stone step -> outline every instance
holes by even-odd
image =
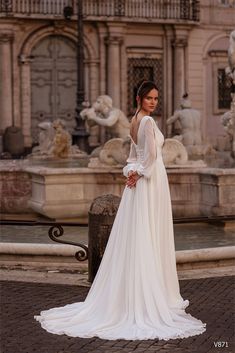
[[[78,271],[83,273],[88,271],[88,261],[77,261],[73,255],[80,249],[78,247],[70,245],[56,244],[45,244],[13,243],[1,243],[0,256],[0,267],[5,268],[27,268],[31,269],[35,268],[53,270],[58,269],[66,271]],[[235,265],[235,246],[224,246],[224,247],[187,250],[176,251],[177,270],[208,268]]]

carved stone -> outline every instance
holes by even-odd
[[[39,146],[34,147],[32,154],[29,158],[44,159],[48,158],[53,159],[65,159],[82,156],[86,155],[86,153],[80,150],[79,150],[78,146],[72,146],[72,140],[71,136],[67,130],[66,131],[66,126],[64,121],[60,119],[56,119],[53,123],[49,122],[44,122],[39,124],[39,127],[41,130],[39,134]]]
[[[197,110],[192,108],[190,100],[188,99],[188,95],[184,95],[181,101],[181,109],[174,112],[173,116],[167,119],[168,131],[168,135],[180,141],[186,148],[189,156],[195,156],[199,157],[205,155],[209,151],[210,147],[209,145],[205,145],[202,143],[201,116],[200,112]]]
[[[169,139],[165,139],[163,150],[162,149],[164,164],[168,165],[175,164],[175,165],[186,164],[188,160],[188,154],[186,149],[183,144],[175,139],[173,139],[167,138]]]
[[[130,148],[130,140],[128,139],[115,138],[106,142],[104,146],[98,149],[93,153],[89,163],[87,167],[94,168],[100,168],[113,166],[114,167],[118,167],[120,168],[124,166],[128,157]]]
[[[231,143],[232,156],[235,158],[235,30],[231,32],[230,37],[230,45],[228,51],[228,56],[229,66],[226,70],[227,73],[232,80],[233,89],[233,93],[231,95],[232,98],[231,107],[230,111],[226,112],[221,118],[222,125],[229,136]]]
[[[86,108],[81,112],[81,116],[86,120],[88,125],[92,126],[95,124],[105,127],[106,131],[106,135],[110,138],[125,138],[128,136],[130,129],[130,124],[127,118],[123,112],[119,109],[113,107],[112,98],[107,95],[100,95],[97,99],[93,104],[91,108]]]

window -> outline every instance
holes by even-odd
[[[218,97],[218,109],[226,110],[224,109],[230,109],[231,98],[232,86],[232,81],[225,72],[225,69],[223,69],[219,68],[217,72],[218,72],[217,77]]]
[[[136,108],[136,95],[139,84],[144,80],[150,80],[156,82],[159,89],[159,103],[154,115],[158,116],[162,116],[163,94],[163,79],[162,74],[163,70],[162,65],[162,58],[157,59],[141,58],[129,58],[128,61],[128,108],[127,106],[128,115],[134,115]]]
[[[218,0],[219,5],[221,5],[225,7],[235,7],[235,0]]]

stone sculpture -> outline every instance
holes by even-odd
[[[72,144],[71,136],[65,128],[65,125],[62,120],[58,119],[57,119],[52,124],[55,131],[55,134],[52,145],[52,151],[51,149],[52,155],[56,158],[68,158]]]
[[[64,159],[69,158],[78,157],[82,155],[86,155],[86,153],[82,151],[76,146],[72,145],[72,139],[70,133],[66,130],[66,126],[65,122],[61,119],[57,119],[52,122],[43,122],[38,125],[40,129],[39,138],[39,145],[33,148],[31,157],[29,158],[44,159],[52,158],[57,159]]]
[[[168,139],[165,139],[162,152],[165,165],[173,165],[171,164],[178,165],[182,165],[187,163],[188,159],[188,154],[186,149],[184,145],[179,141],[175,139],[171,138],[166,138]]]
[[[231,78],[233,82],[234,85],[235,83],[235,30],[231,32],[229,42],[230,43],[228,51],[228,59],[229,67],[226,68],[226,72]]]
[[[111,96],[105,95],[100,95],[90,108],[83,109],[80,116],[87,122],[88,126],[92,127],[95,125],[105,128],[106,134],[103,145],[94,150],[91,156],[89,167],[93,167],[122,166],[124,165],[128,156],[130,143],[127,139],[130,131],[130,124],[126,116],[120,109],[113,107]]]
[[[172,138],[168,138],[166,139],[165,139],[162,151],[164,163],[166,167],[172,167],[170,168],[181,167],[205,167],[206,163],[202,160],[188,160],[188,153],[186,148],[181,142],[176,139]]]
[[[51,122],[47,121],[39,124],[38,123],[39,130],[40,128],[39,137],[39,145],[34,147],[32,151],[32,152],[35,156],[36,154],[41,155],[48,155],[51,151],[55,134],[55,131],[53,127]]]
[[[95,152],[91,155],[90,162],[87,166],[93,168],[108,167],[123,167],[126,163],[127,158],[128,158],[130,147],[130,139],[128,138],[124,139],[120,138],[113,138],[105,143],[103,147],[99,149],[98,153],[95,153]]]
[[[174,112],[173,116],[167,119],[167,124],[169,128],[168,135],[173,135],[173,138],[179,140],[185,146],[187,150],[189,155],[195,155],[199,156],[205,154],[209,146],[205,146],[202,144],[201,121],[201,116],[199,111],[191,107],[191,103],[189,99],[187,94],[185,94],[182,99],[181,104],[181,109]],[[174,132],[175,126],[178,131],[176,135],[172,134],[172,129]]]
[[[125,115],[120,109],[113,107],[112,103],[112,99],[107,95],[102,95],[97,98],[97,100],[93,103],[92,107],[83,109],[81,113],[81,117],[87,121],[88,125],[93,126],[91,125],[97,124],[101,126],[104,126],[110,138],[125,138],[128,136],[130,128],[130,123]]]
[[[181,102],[181,109],[175,111],[173,115],[167,121],[167,125],[172,126],[175,122],[179,122],[180,135],[173,136],[182,142],[184,146],[200,145],[202,140],[201,135],[200,129],[201,121],[200,112],[196,110],[191,107],[191,102],[188,97],[188,95],[184,95]]]
[[[226,72],[232,80],[232,92],[231,96],[232,98],[230,111],[226,112],[221,118],[221,121],[223,126],[225,130],[228,134],[230,138],[232,146],[232,154],[234,158],[235,156],[235,29],[230,35],[230,45],[228,51],[228,57],[229,67],[226,68]]]

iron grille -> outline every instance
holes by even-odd
[[[145,80],[149,80],[153,81],[157,84],[159,91],[159,101],[158,106],[156,110],[153,115],[162,116],[163,112],[163,76],[162,78],[163,67],[162,58],[157,59],[137,58],[129,58],[128,61],[128,105],[127,110],[129,116],[134,115],[137,106],[136,102],[136,98],[137,90],[141,81]]]
[[[218,69],[218,77],[217,75],[218,83],[218,109],[230,109],[231,98],[232,88],[232,80],[226,74],[225,69]]]

